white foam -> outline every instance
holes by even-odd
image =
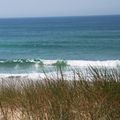
[[[24,74],[0,74],[0,79],[9,78],[21,78],[34,79],[34,80],[37,79],[41,79],[45,78],[45,75],[42,73],[27,73],[29,74],[26,73]]]
[[[82,61],[78,60],[79,61],[74,60],[76,61],[68,61],[68,65],[69,64],[72,66],[86,66],[84,67],[93,66],[98,66],[111,67],[117,67],[115,66],[120,65],[120,60],[114,60],[100,61],[84,61],[80,60]]]
[[[73,66],[85,67],[90,66],[100,66],[111,67],[115,67],[113,66],[117,67],[115,66],[120,65],[120,60],[110,60],[98,61],[100,60],[96,61],[82,60],[64,60],[66,61],[68,65]],[[21,59],[17,59],[19,60],[13,60],[13,62],[21,62],[19,63],[23,62],[27,62],[34,63],[36,64],[36,68],[38,64],[42,62],[43,62],[44,65],[51,65],[57,62],[58,61],[63,61],[61,60],[48,60],[40,59],[36,60],[32,59],[28,59],[24,61]],[[0,61],[0,63],[4,63],[8,61]]]
[[[13,79],[18,79],[18,78],[22,80],[26,80],[24,79],[28,80],[31,79],[29,80],[33,79],[31,80],[42,80],[47,77],[47,78],[51,79],[49,78],[56,79],[61,77],[61,76],[59,73],[57,76],[57,72],[50,72],[45,74],[43,73],[36,73],[22,74],[0,74],[0,79],[6,79],[13,78],[11,79],[15,78]],[[71,80],[73,79],[73,72],[71,71],[67,72],[65,72],[63,73],[64,77],[64,79]]]
[[[84,72],[84,69],[82,68],[88,68],[86,67],[91,66],[96,67],[94,66],[102,67],[106,67],[110,68],[108,67],[114,68],[120,66],[120,60],[115,60],[99,61],[89,61],[85,60],[87,61],[83,60],[68,60],[66,61],[68,65],[69,65],[73,68],[75,67],[76,69],[76,67],[81,69],[81,67]],[[4,78],[15,77],[23,78],[34,79],[42,79],[46,77],[44,73],[37,73],[31,72],[33,73],[16,74],[10,74],[8,73],[4,74],[0,73],[0,79]],[[57,62],[59,60],[40,60],[45,64],[43,65],[48,65],[48,66],[53,64]],[[68,79],[69,77],[69,79],[73,78],[73,73],[70,72],[72,71],[66,71],[65,73],[64,71],[64,76]],[[47,75],[49,77],[56,77],[56,73],[55,71],[53,72],[48,72]],[[39,65],[35,64],[37,68],[39,67],[37,66]]]
[[[94,61],[80,60],[66,60],[67,64],[71,66],[85,67],[92,66],[98,66],[111,67],[116,67],[116,66],[120,65],[120,60],[113,60],[99,61]],[[45,66],[46,65],[51,65],[57,62],[57,60],[42,60]]]

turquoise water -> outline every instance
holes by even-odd
[[[35,60],[39,61],[40,59],[51,60],[61,59],[68,60],[83,60],[94,61],[101,60],[99,61],[114,60],[120,60],[120,16],[93,16],[89,17],[62,17],[40,18],[32,18],[10,19],[0,19],[0,73],[4,73],[5,71],[10,72],[12,72],[13,68],[17,69],[21,64],[21,59],[23,60],[22,62],[22,66],[24,66],[22,71],[25,72],[24,70],[30,70],[34,68],[35,67],[31,68],[31,65],[35,64],[37,62],[30,63],[32,62],[27,62],[25,61]],[[15,60],[19,60],[16,63]],[[20,69],[18,69],[19,73]]]

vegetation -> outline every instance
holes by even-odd
[[[59,78],[59,76],[60,74],[62,81],[64,78],[63,72],[64,70],[68,65],[67,62],[63,60],[58,60],[57,62],[52,64],[52,65],[56,67],[57,77],[58,80]]]
[[[62,60],[60,61],[61,60],[57,61],[57,62],[52,64],[52,65],[57,67],[58,68],[66,68],[64,67],[68,66],[67,62]]]
[[[91,77],[87,78],[83,77],[81,73],[77,72],[74,71],[78,78],[77,80],[70,81],[63,79],[62,75],[61,74],[61,79],[58,80],[47,77],[43,80],[34,81],[32,80],[20,80],[20,78],[12,79],[14,78],[9,78],[9,80],[1,80],[0,91],[0,120],[120,120],[120,71],[115,69],[109,69],[103,68],[101,69],[90,67],[88,71]]]

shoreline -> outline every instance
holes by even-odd
[[[35,80],[40,78],[41,79],[45,78],[46,76],[46,75],[50,77],[54,75],[54,77],[57,76],[57,70],[61,67],[63,72],[67,79],[71,79],[70,80],[74,78],[74,74],[73,70],[78,71],[82,71],[82,74],[85,76],[83,77],[88,76],[89,72],[88,72],[90,67],[96,68],[99,69],[120,69],[120,60],[116,60],[98,61],[93,61],[75,60],[31,60],[33,59],[29,60],[20,59],[20,60],[7,61],[0,61],[0,65],[2,65],[0,73],[0,79],[9,78],[21,78],[33,79]],[[2,74],[2,69],[4,69],[4,71],[8,69],[6,65],[5,67],[6,63],[8,65],[10,64],[11,66],[8,72],[3,72]],[[28,66],[25,66],[26,65]],[[23,72],[20,72],[21,71]]]

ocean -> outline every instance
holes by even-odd
[[[120,63],[120,16],[118,15],[110,16],[98,16],[64,17],[52,17],[30,18],[18,18],[0,19],[0,74],[20,74],[41,73],[41,64],[40,66],[41,61],[44,63],[45,67],[52,68],[52,64],[58,60],[62,60],[66,61],[69,65],[73,66],[84,66],[94,64],[94,65],[111,66],[118,66]]]

